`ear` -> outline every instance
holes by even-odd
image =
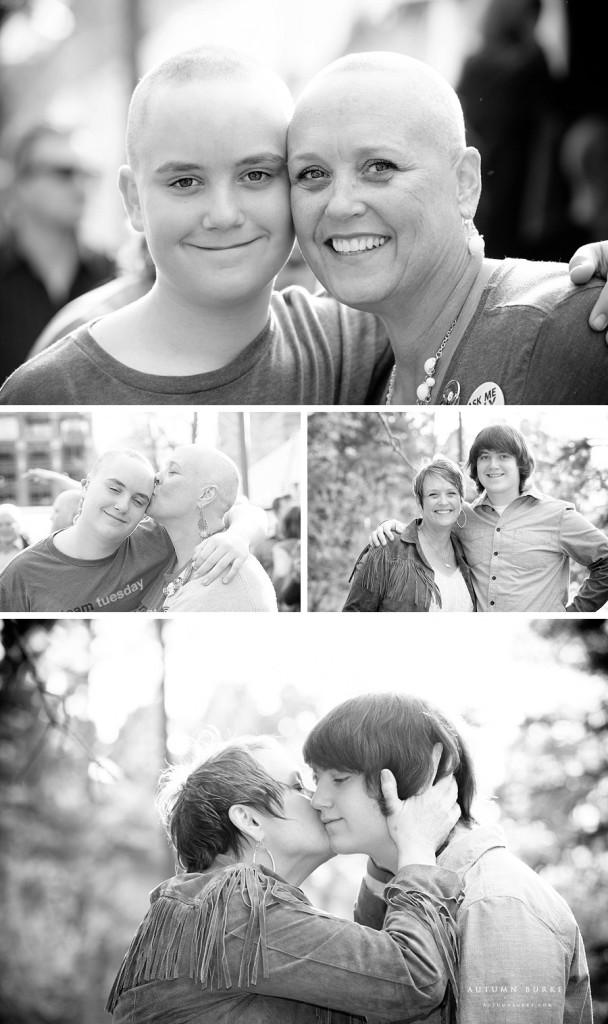
[[[197,501],[197,507],[202,511],[207,506],[213,502],[217,496],[219,489],[217,485],[213,484],[209,484],[204,487]]]
[[[138,188],[133,171],[127,164],[120,167],[118,177],[118,187],[121,194],[124,206],[132,226],[137,231],[143,232],[144,228]]]
[[[457,198],[461,214],[464,219],[472,219],[476,211],[481,193],[481,159],[478,150],[473,147],[467,147],[461,157],[457,171]]]
[[[243,834],[257,842],[264,840],[264,832],[257,815],[248,805],[240,804],[230,805],[228,812],[229,818],[235,827]]]

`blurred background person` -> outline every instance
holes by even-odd
[[[27,354],[28,359],[80,326],[95,318],[125,306],[146,294],[155,280],[155,268],[149,253],[144,234],[130,237],[117,254],[117,271],[116,276],[71,300],[52,317],[35,340],[33,345]]]
[[[260,562],[265,571],[272,577],[273,573],[273,550],[278,541],[283,537],[282,528],[283,516],[292,503],[292,496],[288,493],[274,498],[270,507],[266,509],[268,516],[268,531],[266,537],[253,549],[253,553]]]
[[[15,505],[3,502],[0,506],[0,572],[19,553],[30,545],[30,539],[23,526],[19,510]]]
[[[301,510],[299,505],[294,505],[287,510],[281,521],[281,537],[277,539],[272,549],[272,570],[271,577],[277,596],[280,611],[300,611],[301,581]]]
[[[485,240],[487,256],[499,258],[516,255],[527,256],[531,238],[543,232],[546,207],[549,200],[549,164],[559,129],[555,114],[556,86],[546,56],[535,35],[542,7],[541,0],[489,0],[482,19],[480,45],[464,61],[456,89],[463,108],[469,144],[479,149],[482,158],[483,188],[476,216],[477,227]]]
[[[52,533],[66,529],[73,524],[75,517],[77,513],[81,494],[80,488],[72,487],[59,493],[56,497],[51,510],[50,523],[50,532]]]
[[[11,148],[9,163],[11,170],[0,237],[0,330],[3,340],[0,361],[0,377],[2,381],[25,360],[32,345],[49,320],[69,301],[114,276],[116,272],[115,260],[105,253],[86,246],[81,242],[80,229],[88,198],[90,185],[96,171],[82,133],[72,127],[64,127],[48,122],[40,122],[31,126],[21,134]]]

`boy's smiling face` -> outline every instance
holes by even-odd
[[[165,82],[147,100],[135,170],[121,169],[120,186],[134,228],[143,230],[157,270],[157,282],[191,305],[219,307],[253,299],[270,284],[288,258],[294,242],[286,164],[287,110],[267,85],[253,80]]]

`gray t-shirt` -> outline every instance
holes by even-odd
[[[477,309],[456,351],[434,389],[434,403],[440,404],[447,382],[456,381],[460,384],[460,404],[530,404],[605,404],[608,400],[608,352],[603,335],[591,330],[587,320],[604,282],[594,279],[584,287],[571,284],[566,264],[505,259],[493,273],[483,293]],[[375,401],[383,401],[385,389],[373,396]],[[496,402],[497,386],[502,392],[504,402]]]
[[[216,371],[186,376],[161,376],[133,370],[106,353],[96,342],[85,324],[17,369],[0,390],[0,404],[30,405],[37,404],[163,404],[364,404],[386,378],[393,360],[385,329],[376,317],[347,308],[325,294],[311,295],[305,288],[294,286],[272,294],[269,322],[263,331],[232,361]]]
[[[102,559],[86,560],[69,557],[58,550],[51,536],[33,545],[14,558],[0,575],[0,611],[13,613],[22,611],[99,613],[108,612],[148,611],[147,594],[159,575],[174,561],[174,549],[164,528],[149,519],[138,525],[134,531],[120,546],[115,553]]]

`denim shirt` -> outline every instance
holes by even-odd
[[[239,864],[202,873],[176,876],[152,891],[150,908],[132,942],[115,981],[106,1007],[117,1024],[174,1024],[275,1021],[284,1024],[344,1024],[365,1019],[371,1022],[408,1021],[425,1017],[445,999],[449,982],[456,977],[458,940],[454,920],[462,891],[457,874],[439,867],[411,866],[399,872],[383,891],[387,901],[383,931],[372,931],[314,908],[302,891],[266,869]]]
[[[343,612],[428,612],[434,598],[441,608],[441,595],[435,582],[433,570],[423,554],[418,537],[419,520],[414,520],[407,525],[402,533],[384,546],[376,547],[369,545],[361,552],[350,577],[351,586]],[[461,572],[475,608],[476,602],[469,568],[465,560],[459,536],[453,532],[452,539],[457,565]]]
[[[457,872],[463,881],[464,895],[457,917],[460,934],[460,962],[458,988],[458,1020],[463,1024],[495,1024],[498,1020],[512,1024],[593,1024],[588,970],[581,935],[573,915],[562,897],[529,867],[506,850],[503,831],[498,827],[477,827],[452,841],[438,859],[440,864]],[[384,911],[383,901],[362,885],[356,911],[356,919],[372,927],[381,927]],[[428,1024],[441,1024],[441,1010],[428,1016]]]
[[[551,611],[594,612],[608,600],[608,537],[577,511],[571,503],[547,496],[533,488],[529,488],[498,515],[484,492],[472,505],[466,505],[467,522],[464,528],[458,530],[477,596],[478,610],[486,612],[530,612]],[[572,602],[568,604],[570,558],[591,570]]]

